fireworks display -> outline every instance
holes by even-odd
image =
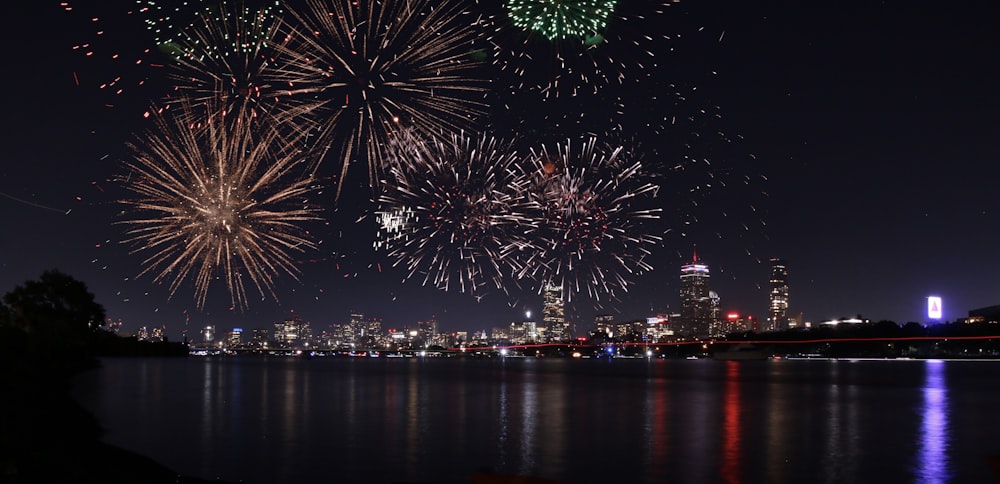
[[[173,95],[167,100],[182,100],[196,104],[211,103],[229,112],[246,102],[252,107],[255,115],[268,117],[277,123],[284,123],[295,129],[314,104],[295,96],[295,85],[282,77],[281,72],[273,64],[272,55],[278,20],[283,10],[278,6],[252,8],[242,4],[230,5],[226,2],[203,8],[195,22],[177,34],[176,39],[162,45],[174,58],[168,77],[173,81]]]
[[[424,139],[408,132],[398,137],[391,150],[388,172],[379,197],[379,236],[375,247],[386,251],[396,265],[404,265],[408,278],[421,277],[422,284],[479,295],[487,289],[507,290],[510,286],[509,275],[513,272],[514,254],[524,244],[523,235],[529,222],[523,213],[527,208],[526,187],[527,179],[519,175],[518,156],[509,143],[486,136],[453,135],[447,141],[439,137]]]
[[[158,111],[155,131],[150,131],[133,143],[134,159],[126,163],[125,186],[136,196],[122,201],[126,208],[127,242],[135,246],[134,252],[146,254],[142,275],[151,273],[158,283],[170,278],[170,295],[174,294],[186,280],[192,278],[197,306],[203,309],[212,280],[221,279],[227,285],[233,307],[247,308],[247,285],[252,284],[262,297],[277,297],[274,290],[275,277],[282,273],[295,277],[299,273],[290,254],[315,247],[302,224],[319,218],[308,202],[311,178],[298,174],[306,164],[297,148],[283,140],[278,131],[247,120],[246,109],[221,116],[216,108],[208,108],[204,123],[191,125],[188,120],[199,117],[192,106],[184,104],[179,114],[169,110]]]
[[[650,182],[635,154],[625,147],[602,142],[596,137],[589,137],[577,146],[569,141],[556,145],[553,151],[544,147],[532,154],[534,181],[531,190],[533,227],[527,235],[531,242],[529,250],[522,250],[519,277],[537,280],[540,288],[547,283],[562,287],[568,302],[576,295],[585,295],[596,301],[613,298],[621,291],[626,291],[636,275],[653,269],[647,258],[662,237],[650,232],[646,222],[658,218],[661,209],[654,207],[640,207],[643,201],[654,198],[659,187]]]
[[[670,2],[559,1],[533,0],[509,0],[503,8],[491,9],[485,6],[479,25],[484,32],[476,44],[484,51],[490,52],[493,64],[505,74],[505,83],[511,94],[527,91],[548,97],[575,96],[581,93],[594,93],[609,85],[621,85],[631,78],[644,77],[646,69],[664,61],[660,56],[670,51],[671,36],[664,31],[668,24]]]
[[[296,86],[322,99],[322,121],[326,127],[320,142],[338,152],[341,167],[339,180],[343,181],[353,160],[366,162],[373,186],[382,171],[382,146],[388,145],[395,131],[402,127],[414,128],[424,136],[460,131],[471,126],[484,111],[483,98],[488,84],[468,50],[474,34],[471,17],[454,1],[400,0],[352,2],[308,0],[304,9],[292,10],[280,27],[282,42],[277,48],[279,61],[286,76],[297,79]]]
[[[549,0],[507,0],[506,5],[513,25],[539,33],[551,40],[573,37],[583,39],[585,43],[595,43],[605,28],[608,20],[615,7],[617,0],[585,0],[571,1]]]
[[[144,256],[142,273],[169,284],[171,297],[190,280],[198,307],[204,307],[213,280],[225,281],[232,306],[246,308],[249,290],[277,300],[275,281],[279,275],[299,276],[292,254],[318,246],[303,226],[320,220],[308,197],[322,196],[321,184],[331,184],[337,193],[323,203],[339,203],[351,164],[366,164],[372,206],[351,205],[362,212],[326,221],[343,235],[348,224],[375,212],[374,248],[408,279],[443,290],[481,296],[488,292],[562,286],[565,300],[613,301],[653,267],[651,254],[669,231],[680,235],[703,215],[696,208],[710,193],[739,182],[737,172],[709,161],[704,144],[728,137],[707,127],[711,112],[693,110],[664,67],[679,35],[670,34],[671,0],[649,2],[520,0],[373,0],[369,1],[171,0],[164,2],[137,1],[134,9],[94,19],[95,42],[76,45],[77,50],[142,67],[140,83],[159,84],[153,128],[136,137],[125,185],[136,197],[124,200],[128,241]],[[130,22],[133,32],[110,32],[116,38],[141,32],[127,57],[111,51],[108,24]],[[331,179],[314,178],[327,163],[334,163]],[[652,142],[653,148],[621,139],[622,134]],[[121,91],[122,75],[102,88]],[[359,263],[382,271],[383,264],[364,259]],[[342,251],[362,259],[361,251]]]

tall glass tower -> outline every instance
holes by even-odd
[[[564,301],[562,295],[562,286],[556,286],[547,282],[543,292],[543,322],[546,327],[551,340],[556,341],[568,340],[570,337],[568,325],[565,319]]]
[[[771,269],[769,282],[770,286],[769,319],[769,325],[771,330],[781,331],[789,328],[789,319],[787,315],[789,304],[788,272],[786,264],[784,260],[776,258],[771,258],[770,263]]]
[[[691,262],[682,266],[680,274],[680,293],[681,313],[679,333],[685,336],[701,337],[709,335],[713,317],[712,302],[709,285],[710,279],[710,272],[708,266],[698,261],[696,249]]]

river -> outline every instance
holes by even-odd
[[[305,482],[465,482],[484,473],[537,477],[569,482],[775,483],[1000,482],[985,459],[1000,455],[1000,361],[772,360],[747,361],[608,359],[328,358],[247,357],[103,358],[101,367],[77,377],[74,395],[104,424],[106,442],[149,456],[185,475],[250,483]]]

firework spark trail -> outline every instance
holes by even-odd
[[[141,30],[142,21],[137,10],[120,11],[109,2],[83,2],[80,6],[70,2],[60,2],[62,9],[67,13],[85,23],[87,32],[72,44],[71,49],[92,64],[100,65],[100,69],[86,68],[72,73],[76,85],[95,86],[104,93],[116,97],[146,84],[151,78],[152,69],[163,67],[156,58],[157,50],[153,45],[145,45],[141,39],[146,33]],[[113,104],[108,98],[106,105],[111,108]]]
[[[615,298],[618,291],[627,291],[635,276],[654,269],[646,260],[652,248],[663,240],[659,235],[649,233],[645,222],[659,218],[661,208],[637,208],[641,200],[655,197],[659,187],[651,182],[634,153],[622,146],[599,143],[597,137],[589,137],[578,148],[568,141],[557,145],[553,154],[546,147],[533,152],[535,184],[531,191],[534,222],[527,236],[530,242],[519,253],[521,268],[518,277],[535,279],[540,291],[546,283],[563,287],[565,301],[571,301],[574,295],[584,294],[596,302]]]
[[[321,145],[338,147],[341,166],[337,197],[353,158],[367,163],[372,188],[384,168],[380,147],[387,145],[400,126],[416,128],[424,137],[469,129],[485,111],[483,102],[488,82],[477,69],[478,62],[470,58],[468,50],[475,33],[458,1],[398,0],[351,2],[308,0],[304,10],[292,10],[280,27],[282,42],[277,46],[279,69],[287,79],[297,79],[296,86],[324,101],[322,119],[326,127],[321,134]]]
[[[72,211],[52,207],[44,205],[27,200],[19,198],[4,192],[0,191],[0,196],[1,196],[26,205],[67,215]]]
[[[147,253],[140,276],[151,273],[157,283],[169,278],[171,298],[187,279],[193,278],[196,304],[204,309],[211,280],[221,277],[229,288],[231,304],[244,310],[247,306],[247,280],[253,283],[262,298],[269,295],[275,299],[274,278],[283,272],[297,279],[298,272],[290,253],[316,247],[301,225],[318,218],[315,210],[308,206],[311,179],[298,173],[307,172],[303,155],[274,129],[247,120],[249,107],[221,116],[216,108],[208,107],[204,123],[192,125],[187,121],[197,116],[191,104],[183,104],[179,109],[162,111],[155,119],[156,128],[130,144],[135,158],[124,165],[129,172],[122,182],[136,196],[121,201],[126,207],[127,242],[135,246],[133,253]]]
[[[513,77],[509,80],[511,94],[524,91],[540,94],[544,97],[575,96],[582,93],[595,93],[609,85],[622,85],[629,77],[642,77],[648,68],[660,62],[657,56],[670,51],[671,34],[664,32],[666,25],[663,18],[674,1],[620,2],[605,0],[581,0],[558,2],[543,0],[507,0],[502,8],[492,10],[485,3],[481,7],[485,12],[478,25],[485,31],[480,48],[492,52],[493,65]]]
[[[509,142],[482,135],[453,134],[449,142],[438,138],[424,139],[406,131],[391,145],[389,167],[379,198],[380,210],[377,215],[381,226],[376,248],[386,250],[394,265],[405,265],[407,279],[423,274],[422,285],[432,285],[445,291],[457,288],[460,292],[481,295],[489,287],[507,292],[509,275],[517,269],[512,254],[523,242],[522,236],[529,221],[523,213],[527,208],[526,187],[527,180],[516,166],[521,161]]]
[[[256,10],[240,5],[232,7],[223,0],[219,5],[205,8],[199,15],[197,21],[180,32],[177,39],[168,44],[175,62],[168,77],[174,81],[179,100],[190,102],[197,106],[202,102],[214,102],[219,99],[236,103],[246,100],[256,101],[277,97],[276,93],[268,92],[272,87],[265,73],[268,66],[268,49],[275,39],[276,17],[281,11],[269,8]]]
[[[198,20],[177,35],[177,39],[168,44],[174,60],[167,76],[174,82],[173,90],[180,96],[166,99],[166,104],[183,100],[194,104],[213,103],[224,111],[232,111],[245,102],[252,106],[254,115],[297,132],[309,132],[317,128],[311,115],[320,103],[301,94],[296,87],[297,79],[287,77],[285,71],[275,68],[272,51],[277,43],[277,28],[282,9],[276,6],[253,9],[238,1],[232,7],[225,0],[216,5],[204,8],[199,15]]]

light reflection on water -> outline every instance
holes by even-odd
[[[979,417],[1000,407],[1000,388],[982,383],[1000,381],[1000,363],[789,361],[536,360],[364,359],[359,360],[191,359],[105,360],[103,369],[80,376],[78,396],[106,427],[109,442],[143,453],[187,475],[253,483],[319,480],[393,482],[466,482],[477,472],[488,471],[562,479],[571,482],[946,482],[995,482],[981,458],[1000,453],[997,419]]]
[[[923,407],[921,413],[922,421],[919,444],[919,452],[917,476],[921,483],[937,484],[949,481],[950,475],[948,457],[949,438],[948,419],[948,391],[944,369],[946,363],[935,360],[930,360],[925,363],[926,378],[923,390]]]
[[[739,377],[740,365],[737,361],[726,361],[726,373],[723,410],[723,443],[722,461],[720,470],[722,482],[733,484],[741,482],[741,467],[740,460],[742,456],[741,445],[741,420],[740,381]]]

